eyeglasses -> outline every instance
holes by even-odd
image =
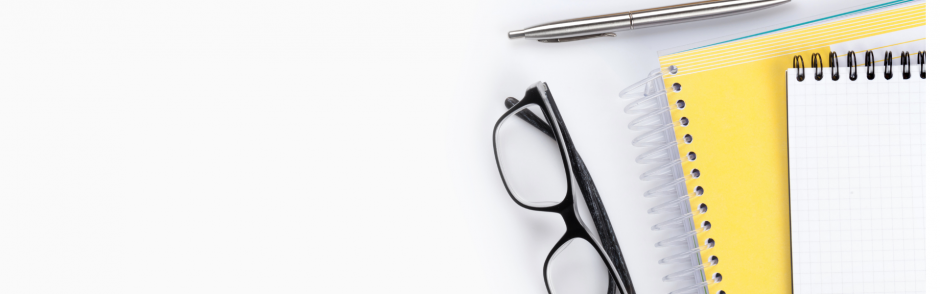
[[[499,118],[494,128],[493,141],[497,165],[503,182],[512,200],[522,207],[530,210],[556,213],[562,216],[567,230],[550,251],[543,266],[543,276],[549,293],[586,293],[583,288],[594,288],[603,289],[603,276],[607,276],[607,293],[612,294],[617,290],[621,293],[636,294],[622,255],[615,234],[593,181],[584,163],[576,150],[547,85],[538,81],[526,90],[524,98],[520,101],[510,97],[505,102],[509,110]],[[606,268],[608,272],[585,278],[582,269],[562,275],[552,274],[559,270],[551,266],[558,260],[565,248],[579,240],[586,242]],[[588,224],[580,216],[579,208],[586,207],[591,217]],[[575,286],[570,291],[556,285]],[[572,276],[579,277],[572,281]]]

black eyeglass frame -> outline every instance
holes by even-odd
[[[493,138],[493,146],[497,164],[503,183],[512,200],[522,207],[530,210],[559,213],[566,224],[566,232],[552,248],[543,266],[543,275],[548,292],[552,294],[552,288],[549,269],[552,260],[557,252],[567,244],[577,238],[584,240],[592,246],[605,263],[609,273],[609,282],[608,293],[614,293],[615,288],[621,293],[634,294],[635,292],[607,216],[589,174],[573,144],[547,84],[538,82],[528,88],[523,99],[508,109],[506,113],[499,118],[494,127]],[[546,206],[532,206],[520,200],[513,193],[500,165],[497,133],[504,120],[516,114],[543,132],[550,132],[556,139],[565,169],[567,184],[566,196],[559,203]],[[574,184],[578,185],[591,214],[602,240],[592,234],[580,217],[573,192]],[[539,106],[547,123],[527,110],[521,108],[534,104]],[[509,98],[506,103],[508,107],[513,102]],[[611,254],[616,255],[616,260],[611,258]]]

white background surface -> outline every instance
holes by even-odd
[[[164,293],[168,292],[285,293],[356,293],[377,291],[431,293],[545,293],[539,268],[550,245],[561,233],[561,219],[523,210],[512,203],[499,182],[490,142],[493,123],[503,111],[502,100],[539,80],[549,82],[569,129],[605,200],[639,293],[664,293],[675,288],[659,281],[669,270],[654,263],[663,256],[651,244],[662,238],[648,229],[659,220],[644,212],[656,201],[640,198],[649,185],[637,179],[646,168],[632,161],[641,150],[628,144],[633,136],[615,93],[657,66],[655,51],[860,4],[849,1],[795,1],[780,7],[746,15],[624,33],[616,38],[557,44],[505,40],[505,32],[548,21],[680,3],[685,1],[410,1],[146,1],[142,2],[100,1],[81,4],[63,1],[0,3],[0,242],[0,293]],[[928,214],[928,243],[933,244],[937,233],[936,218]],[[936,210],[936,201],[928,199],[928,211]],[[935,276],[934,266],[928,266],[928,279]],[[937,263],[932,253],[928,265]]]

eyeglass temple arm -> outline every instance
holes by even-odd
[[[576,150],[572,142],[566,142],[572,154],[572,160],[574,164],[575,177],[578,182],[592,218],[598,231],[602,246],[621,275],[621,279],[627,288],[625,294],[635,294],[635,290],[620,249],[618,241],[611,225],[604,206],[592,178],[579,154]],[[547,123],[528,109],[520,110],[516,115],[542,132],[554,139],[555,137],[551,128]],[[504,102],[507,109],[512,107],[520,101],[516,98],[508,97]],[[608,294],[613,294],[617,288],[613,279],[609,279]]]

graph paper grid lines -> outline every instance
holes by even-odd
[[[884,76],[884,68],[879,66],[874,80],[866,79],[863,67],[859,67],[859,78],[855,81],[848,80],[848,68],[840,68],[841,78],[837,81],[831,80],[829,67],[824,69],[822,81],[815,80],[812,69],[807,68],[805,81],[797,82],[795,69],[787,70],[788,128],[793,285],[795,294],[848,293],[925,293],[926,267],[925,247],[926,143],[926,81],[915,74],[908,81],[902,78],[900,65],[893,67],[894,77],[887,81]]]

